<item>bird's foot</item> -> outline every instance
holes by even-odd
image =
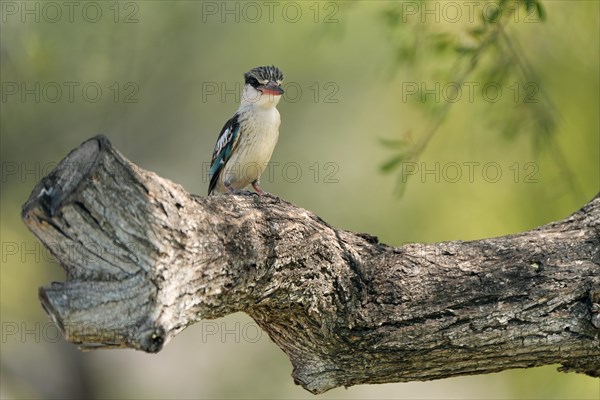
[[[256,182],[252,182],[252,186],[253,188],[256,192],[258,196],[263,196],[268,193],[262,190],[263,189],[259,186],[258,182],[254,181]]]

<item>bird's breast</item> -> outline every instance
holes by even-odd
[[[241,178],[249,183],[259,178],[262,173],[266,168],[278,140],[280,120],[279,114],[274,107],[270,110],[243,115],[240,120],[241,126],[240,137],[232,156],[228,163],[228,167],[239,168],[243,173]]]

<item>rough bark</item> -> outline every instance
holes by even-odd
[[[292,360],[294,381],[315,394],[337,387],[358,384],[426,380],[559,363],[562,369],[600,377],[600,195],[570,217],[523,233],[489,239],[428,244],[410,244],[396,248],[379,243],[376,237],[335,229],[314,214],[275,197],[245,194],[205,197],[190,195],[180,186],[135,166],[114,149],[105,137],[92,138],[73,151],[35,187],[21,214],[25,224],[51,251],[67,272],[66,281],[41,288],[39,294],[43,307],[63,331],[66,339],[85,348],[128,347],[156,353],[183,328],[201,319],[216,318],[237,311],[247,312]]]

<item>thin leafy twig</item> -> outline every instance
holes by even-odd
[[[445,120],[450,109],[453,103],[447,101],[443,106],[436,111],[435,118],[426,132],[421,138],[408,152],[409,157],[401,157],[397,156],[392,160],[393,164],[386,163],[385,169],[391,169],[389,165],[398,164],[403,161],[409,161],[413,162],[419,159],[430,141],[435,135]],[[488,33],[487,37],[474,49],[469,52],[471,57],[467,68],[462,74],[457,83],[458,88],[462,90],[464,82],[467,78],[476,68],[480,56],[489,46],[497,42],[497,37],[501,29],[502,21],[498,21],[498,23],[494,25],[494,29]],[[406,178],[404,174],[400,174],[396,188],[397,195],[402,195],[407,186],[401,184],[406,182]],[[458,70],[464,59],[464,54],[456,59],[453,69]]]
[[[466,55],[471,56],[467,67],[462,72],[457,82],[457,90],[461,90],[467,78],[476,70],[479,59],[493,45],[498,47],[500,51],[506,51],[510,53],[510,59],[514,61],[517,72],[524,82],[537,82],[536,74],[516,41],[511,39],[504,28],[512,18],[517,7],[524,6],[526,10],[535,12],[541,20],[545,20],[545,13],[538,0],[515,0],[511,7],[506,0],[498,3],[502,7],[502,11],[493,16],[483,20],[483,25],[472,30],[479,35],[484,34],[475,48],[456,48],[463,53],[457,58],[452,70],[460,70]],[[555,141],[551,140],[552,134],[556,127],[556,116],[560,115],[557,108],[552,100],[547,94],[543,93],[543,107],[539,110],[534,109],[537,103],[525,103],[526,110],[535,116],[534,121],[540,134],[536,135],[537,142],[543,141],[548,147],[562,175],[573,195],[579,198],[583,198],[583,192],[569,166],[565,156]],[[401,152],[382,165],[382,171],[387,172],[398,166],[403,169],[402,163],[408,161],[413,162],[418,160],[447,117],[453,103],[447,101],[443,106],[436,109],[433,120],[417,142],[407,147],[405,142],[400,146],[392,146]],[[400,196],[405,191],[406,176],[400,174],[396,191]]]
[[[563,152],[555,140],[551,140],[552,130],[556,124],[555,120],[556,116],[561,116],[552,99],[545,92],[541,92],[543,97],[545,114],[542,118],[548,119],[550,124],[538,124],[539,129],[544,135],[541,139],[546,139],[550,152],[571,192],[578,200],[582,201],[585,196],[576,176],[570,168]],[[513,57],[517,61],[517,65],[525,82],[535,81],[536,76],[533,69],[527,59],[524,52],[520,48],[517,41],[510,38],[504,29],[500,25],[499,29],[500,35]]]

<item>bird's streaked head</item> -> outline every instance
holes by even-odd
[[[264,107],[274,107],[279,101],[281,96],[284,92],[281,86],[283,79],[283,74],[276,66],[264,66],[254,68],[244,74],[245,84],[242,102],[249,103]]]

